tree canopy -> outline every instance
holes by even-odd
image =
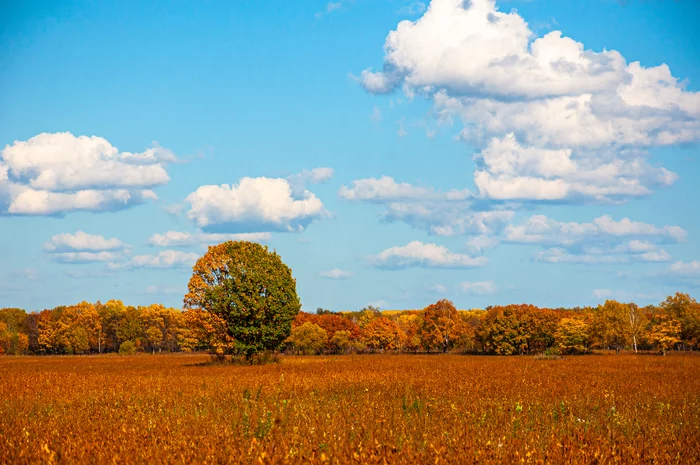
[[[232,342],[222,347],[226,352],[244,355],[247,359],[265,350],[277,350],[290,334],[293,321],[301,306],[296,290],[296,284],[290,268],[284,264],[277,253],[260,244],[246,241],[229,241],[211,247],[195,264],[184,301],[185,308],[206,311],[223,322],[226,334]]]

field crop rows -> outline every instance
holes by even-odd
[[[700,463],[700,356],[581,356],[555,360],[517,357],[371,355],[328,357],[283,357],[281,363],[262,366],[203,366],[207,355],[161,355],[66,357],[7,357],[0,359],[0,464],[82,463],[470,463]]]

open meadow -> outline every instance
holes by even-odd
[[[559,359],[442,355],[376,355],[313,357],[282,357],[280,363],[259,366],[207,365],[208,355],[177,355],[12,357],[0,358],[0,464],[85,463],[426,463],[700,463],[700,356],[589,355]]]

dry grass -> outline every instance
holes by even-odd
[[[411,356],[284,357],[280,364],[261,366],[195,366],[208,357],[200,355],[0,358],[0,464],[81,463],[358,463],[516,463],[700,463],[700,356],[593,356],[546,360],[523,357]]]

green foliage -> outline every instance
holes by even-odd
[[[362,329],[368,324],[377,318],[382,316],[379,308],[369,305],[361,310],[357,319],[357,323]]]
[[[296,291],[296,283],[289,268],[282,261],[278,254],[259,244],[245,241],[230,241],[209,248],[206,254],[198,260],[193,269],[193,274],[188,285],[188,293],[185,297],[185,307],[189,309],[201,309],[211,313],[226,323],[226,331],[234,343],[226,350],[249,357],[267,350],[277,350],[291,332],[291,324],[301,307]]]
[[[119,354],[122,355],[132,355],[136,353],[137,349],[137,348],[136,344],[132,341],[128,340],[129,341],[125,341],[120,345],[119,350]]]
[[[286,340],[294,347],[295,351],[308,355],[311,355],[319,352],[326,344],[328,340],[328,335],[326,331],[318,325],[308,322],[292,329],[291,334]]]
[[[499,355],[528,354],[543,352],[554,343],[554,334],[556,330],[557,317],[551,310],[541,309],[531,305],[509,305],[504,307],[498,306],[490,308],[482,319],[476,333],[477,340],[481,343],[486,352]]]
[[[350,331],[340,330],[336,331],[330,341],[331,345],[337,350],[341,352],[347,352],[352,346],[351,335]]]

